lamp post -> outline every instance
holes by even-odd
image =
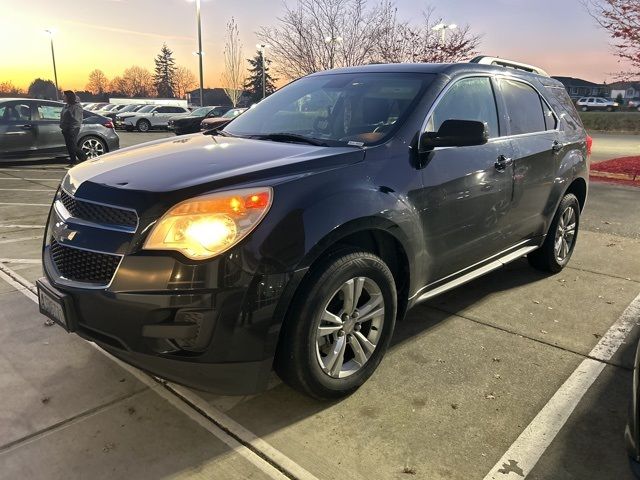
[[[449,30],[453,30],[457,28],[457,24],[451,24],[439,23],[432,28],[432,30],[441,32],[441,43],[442,47],[444,47],[446,39],[446,31]]]
[[[44,31],[50,36],[50,42],[54,73],[55,89],[56,100],[59,100],[58,87],[57,71],[56,67],[55,54],[54,49],[53,36],[55,32],[55,29],[49,28]]]
[[[334,67],[335,48],[335,44],[342,42],[343,38],[340,36],[328,36],[324,38],[325,42],[326,43],[330,45],[330,69],[333,69]]]
[[[204,106],[203,99],[203,54],[202,47],[201,24],[201,0],[195,0],[196,6],[197,32],[198,30],[198,51],[193,53],[199,57],[199,82],[200,102],[200,106]]]
[[[262,98],[263,100],[266,96],[266,74],[265,53],[265,49],[269,46],[266,44],[257,44],[256,46],[259,50],[261,55],[262,71]]]

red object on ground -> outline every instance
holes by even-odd
[[[587,150],[587,155],[590,156],[592,152],[593,140],[594,139],[590,136],[588,134],[586,138]]]
[[[605,181],[636,186],[640,186],[640,156],[632,156],[628,157],[623,157],[592,164],[590,170],[590,179],[597,181]]]

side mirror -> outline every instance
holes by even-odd
[[[157,113],[157,111],[153,111],[155,112],[152,112],[152,116],[155,116]]]
[[[436,147],[457,147],[483,145],[488,142],[488,132],[487,127],[484,123],[479,121],[459,120],[447,120],[442,123],[440,129],[436,132],[426,132],[421,135],[420,140],[420,151],[429,151]]]

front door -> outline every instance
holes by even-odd
[[[33,116],[35,126],[38,132],[38,136],[37,145],[39,153],[46,155],[64,153],[66,152],[65,142],[59,125],[61,112],[63,107],[59,102],[38,101],[33,103],[34,109]]]
[[[426,237],[426,245],[433,264],[431,281],[438,280],[483,260],[508,247],[503,230],[505,217],[510,207],[513,186],[512,145],[509,139],[500,139],[500,125],[493,82],[489,76],[476,76],[455,81],[437,103],[426,125],[426,131],[437,131],[445,120],[453,119],[482,121],[487,125],[490,139],[487,144],[478,146],[437,148],[429,154],[422,172],[424,187],[420,204],[422,208],[421,216]]]
[[[31,107],[28,102],[16,101],[14,102],[6,102],[0,105],[0,157],[5,158],[12,158],[27,157],[33,154],[36,148],[36,131],[31,120]]]

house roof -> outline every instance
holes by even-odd
[[[552,78],[556,79],[562,83],[566,86],[575,87],[600,87],[604,85],[578,78],[561,76],[553,76]]]
[[[640,91],[640,81],[617,81],[619,82],[614,82],[610,84],[609,85],[610,88],[618,90],[627,89],[632,88],[637,91]]]

